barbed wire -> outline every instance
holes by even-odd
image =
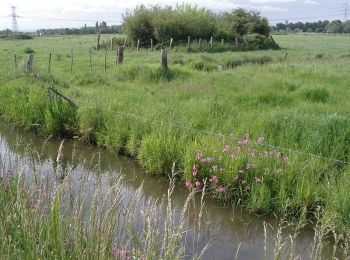
[[[199,133],[220,137],[237,141],[242,140],[233,136],[211,131],[194,128],[182,125],[177,122],[170,122],[159,120],[152,119],[147,117],[128,113],[126,112],[122,112],[110,109],[103,108],[96,106],[88,105],[85,107],[89,109],[94,109],[111,113],[118,115],[123,116],[130,118],[134,118],[139,120],[143,120],[151,122],[169,126],[188,130]],[[301,155],[322,159],[330,161],[337,163],[341,163],[343,164],[350,165],[349,161],[340,160],[335,158],[331,158],[320,155],[315,154],[302,151],[274,145],[263,143],[252,141],[249,142],[258,146],[267,147],[273,149]],[[87,105],[81,102],[76,102],[76,104],[81,106]]]

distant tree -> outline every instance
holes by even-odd
[[[341,21],[340,20],[337,20],[333,21],[326,26],[326,29],[327,33],[342,33],[343,31],[343,25]]]
[[[346,21],[343,23],[343,33],[350,33],[350,20]]]

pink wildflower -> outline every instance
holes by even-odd
[[[118,256],[119,255],[119,251],[116,244],[114,243],[112,243],[111,248],[111,252],[113,256]]]
[[[218,180],[217,176],[212,176],[209,180],[209,182],[217,184],[215,183],[218,183]]]
[[[193,186],[191,182],[192,181],[186,181],[185,186],[186,184],[186,186],[190,191],[193,187]]]
[[[239,146],[237,147],[236,148],[236,152],[239,153],[241,151],[241,147]]]
[[[197,176],[198,172],[197,166],[194,164],[192,170],[192,174],[194,177]]]
[[[216,192],[221,193],[222,193],[226,190],[225,189],[224,187],[220,187],[216,189]]]
[[[230,148],[230,146],[229,145],[225,145],[223,149],[223,152],[228,152]]]
[[[198,189],[202,188],[203,185],[202,182],[198,181],[195,182],[196,188],[198,188]]]
[[[284,163],[289,164],[289,158],[288,157],[284,157],[283,159]]]

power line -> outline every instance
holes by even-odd
[[[269,21],[278,21],[293,20],[291,21],[296,20],[313,19],[322,18],[339,17],[343,14],[339,13],[336,13],[338,14],[334,14],[319,16],[312,16],[300,17],[286,18],[286,17],[278,19],[277,18],[275,19],[269,19]]]
[[[12,21],[12,32],[17,32],[19,31],[17,21],[16,17],[17,19],[16,10],[15,12],[16,8],[17,7],[13,6],[11,7],[12,11],[12,15],[11,13]]]
[[[23,19],[43,20],[63,21],[81,22],[96,22],[96,20],[88,19],[76,19],[58,18],[51,18],[39,17],[21,16],[17,16]],[[112,23],[112,22],[119,23],[123,21],[121,20],[109,20],[99,19],[99,20]]]
[[[347,2],[346,2],[343,7],[344,19],[344,21],[347,21],[348,20],[348,16],[349,6]]]

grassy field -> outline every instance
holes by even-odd
[[[93,66],[91,76],[89,72],[89,49],[95,45],[96,36],[66,37],[45,37],[24,41],[0,41],[1,66],[0,71],[0,110],[4,117],[47,134],[66,135],[103,146],[113,151],[134,156],[148,172],[162,176],[169,173],[174,162],[188,188],[203,186],[203,180],[207,180],[209,193],[221,199],[231,199],[255,212],[280,215],[288,212],[292,218],[312,218],[316,209],[321,209],[323,216],[333,228],[347,234],[350,230],[350,200],[349,183],[350,133],[349,104],[350,92],[347,74],[350,69],[348,44],[349,36],[309,35],[281,35],[273,37],[282,49],[264,51],[212,53],[190,53],[173,51],[169,53],[169,71],[165,72],[159,68],[160,53],[156,51],[142,50],[138,52],[126,49],[124,65],[115,67],[115,50],[107,52],[107,72],[104,71],[104,50],[93,51],[92,60]],[[50,85],[76,102],[77,110],[64,102],[51,102],[45,89]],[[35,77],[21,73],[26,55],[23,50],[28,47],[34,50]],[[16,52],[19,66],[18,73],[14,69],[13,56]],[[52,52],[52,69],[48,74],[48,53]],[[71,48],[74,55],[73,70],[70,74]],[[102,36],[102,40],[109,40],[111,36]]]

